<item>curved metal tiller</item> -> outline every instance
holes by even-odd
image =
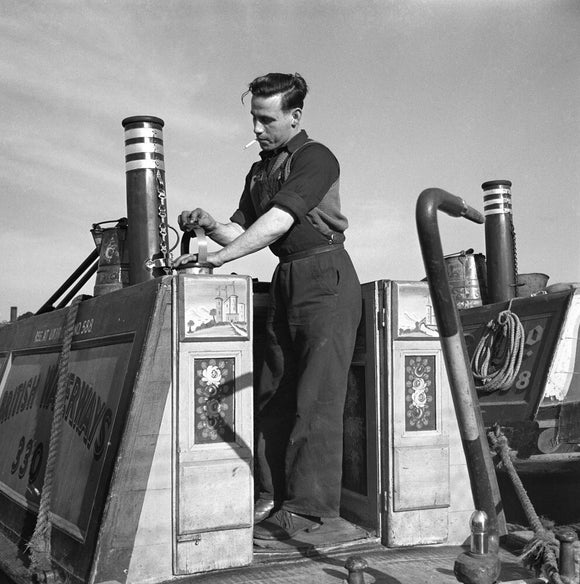
[[[449,381],[465,455],[476,509],[485,511],[489,519],[490,545],[499,545],[499,536],[506,534],[505,519],[496,476],[489,450],[485,429],[480,411],[475,384],[471,369],[461,323],[451,291],[447,275],[436,214],[441,211],[453,217],[463,217],[476,223],[484,223],[484,216],[478,211],[467,205],[463,199],[438,188],[424,190],[419,196],[416,207],[416,220],[420,244]]]

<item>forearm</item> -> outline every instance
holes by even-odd
[[[293,216],[287,211],[278,207],[273,207],[236,238],[231,241],[215,254],[220,263],[225,263],[245,256],[260,250],[268,246],[277,240],[288,231],[294,222]],[[213,234],[209,236],[213,238]]]
[[[187,231],[197,227],[201,227],[209,238],[221,245],[225,246],[242,234],[244,230],[239,224],[231,222],[227,223],[221,223],[215,220],[208,212],[199,207],[191,211],[185,210],[178,216],[178,222],[181,229]]]
[[[216,222],[212,230],[205,230],[208,237],[217,243],[222,246],[226,246],[244,233],[244,229],[239,224],[231,222],[229,223],[222,223]]]

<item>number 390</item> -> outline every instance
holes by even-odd
[[[17,453],[11,465],[11,474],[18,473],[18,477],[22,479],[28,471],[28,482],[33,483],[37,478],[41,468],[43,455],[43,444],[32,439],[27,440],[23,435],[19,442]]]

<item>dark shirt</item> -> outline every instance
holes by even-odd
[[[301,131],[279,150],[260,153],[261,160],[254,164],[246,177],[245,186],[237,209],[230,220],[239,224],[246,229],[260,216],[276,204],[290,213],[296,221],[284,236],[270,246],[277,256],[304,250],[333,241],[338,242],[344,241],[343,231],[349,226],[346,217],[341,213],[338,189],[340,170],[338,161],[327,147],[317,142],[308,141],[308,137],[305,131]],[[256,209],[256,188],[265,190],[266,202]],[[282,153],[288,153],[288,158],[272,173],[272,169]],[[256,179],[261,173],[270,174],[272,179],[266,184]],[[287,173],[287,160],[289,160],[289,172]]]

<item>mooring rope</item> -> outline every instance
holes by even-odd
[[[556,555],[558,544],[553,532],[545,528],[537,514],[510,457],[508,440],[497,424],[488,432],[488,439],[490,444],[499,455],[503,464],[507,471],[530,526],[536,535],[526,546],[519,559],[528,567],[534,569],[539,574],[543,568],[551,584],[564,584],[558,569],[558,563]]]
[[[52,525],[50,520],[51,504],[56,465],[61,438],[64,416],[69,363],[73,334],[79,306],[83,296],[78,296],[73,300],[66,316],[63,344],[59,358],[57,389],[55,396],[48,454],[38,514],[34,531],[28,546],[31,554],[31,571],[38,575],[52,570],[51,559],[51,537]]]
[[[523,357],[525,340],[525,335],[523,326],[517,315],[511,311],[511,300],[508,309],[500,312],[496,319],[490,321],[487,325],[487,331],[483,334],[473,355],[471,362],[472,372],[475,379],[477,388],[487,393],[506,390],[510,388],[517,378]]]

